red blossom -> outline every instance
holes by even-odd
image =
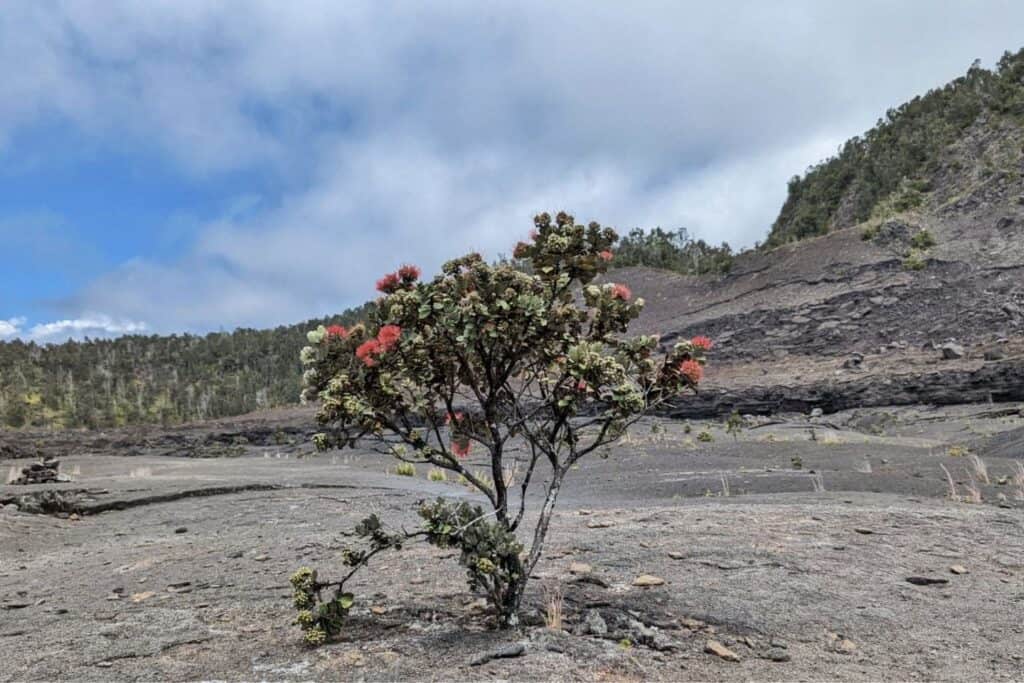
[[[612,288],[612,298],[627,301],[633,296],[631,290],[626,285],[620,284],[614,284]]]
[[[376,339],[370,339],[361,344],[355,351],[355,355],[368,367],[374,366],[377,362],[374,356],[381,352],[380,342]]]
[[[532,229],[529,234],[529,236],[531,240],[535,240],[538,238],[539,234],[537,230],[536,229]]]
[[[404,283],[413,283],[420,278],[421,272],[417,266],[408,264],[402,266],[398,271],[398,275]]]
[[[707,351],[711,350],[714,344],[712,340],[706,336],[700,335],[692,338],[691,343],[695,348],[703,351]]]
[[[587,381],[581,379],[577,383],[576,390],[581,393],[586,391],[588,387]]]
[[[678,368],[680,373],[689,380],[692,384],[696,384],[700,382],[703,376],[703,368],[700,363],[694,360],[687,360],[680,363]]]
[[[449,425],[453,422],[458,423],[462,422],[465,417],[464,413],[462,411],[458,411],[453,414],[449,412],[446,416],[445,424]]]
[[[376,289],[382,293],[389,294],[396,290],[400,281],[397,273],[389,273],[378,280],[376,284]]]
[[[463,440],[453,440],[451,443],[451,449],[454,455],[460,458],[464,458],[469,455],[471,447],[470,441],[467,439]]]
[[[612,261],[614,257],[614,253],[609,250],[602,250],[598,255],[603,261],[608,262]]]
[[[327,339],[338,338],[343,339],[348,336],[348,332],[345,327],[338,325],[332,325],[326,328]]]
[[[377,339],[380,351],[385,352],[390,351],[397,343],[401,335],[401,328],[396,325],[385,325],[378,331]]]

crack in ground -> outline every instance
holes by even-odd
[[[254,483],[190,489],[134,498],[100,502],[91,504],[79,498],[83,495],[94,495],[88,490],[45,490],[0,498],[0,505],[12,504],[25,513],[53,515],[64,514],[92,515],[110,511],[120,511],[154,504],[167,503],[190,498],[219,496],[254,491],[283,491],[299,489],[347,489],[391,491],[390,487],[349,484],[330,484],[312,483],[290,484],[271,484]]]

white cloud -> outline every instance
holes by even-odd
[[[25,322],[25,318],[11,318],[6,320],[0,320],[0,339],[7,339],[20,335],[21,327]]]
[[[210,183],[228,172],[258,169],[277,179],[269,197],[246,197],[247,208],[205,225],[189,251],[177,261],[129,260],[84,288],[70,301],[68,315],[88,322],[85,311],[101,311],[163,331],[286,323],[360,303],[380,273],[408,260],[430,269],[465,250],[506,251],[527,232],[534,211],[563,209],[619,227],[686,227],[705,239],[744,247],[764,238],[784,198],[787,180],[871,125],[885,109],[961,74],[976,56],[991,64],[1003,49],[1018,49],[1024,4],[1007,0],[968,3],[901,2],[661,3],[526,2],[498,5],[466,1],[427,6],[370,2],[202,2],[110,2],[14,3],[0,15],[0,145],[40,120],[56,120],[115,150],[158,152],[181,174]]]
[[[40,342],[61,342],[71,338],[78,339],[85,337],[104,337],[143,333],[148,330],[148,326],[144,323],[125,320],[116,320],[107,315],[98,314],[75,319],[68,319],[38,324],[31,327],[25,336],[29,339]]]

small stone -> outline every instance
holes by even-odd
[[[263,554],[254,557],[253,560],[258,562],[262,562],[266,561],[270,559],[268,555]]]
[[[373,614],[378,615],[382,615],[387,612],[386,608],[379,606],[371,606],[370,610]]]
[[[779,648],[772,648],[766,653],[765,657],[771,661],[778,662],[787,662],[791,660],[791,656],[786,650]]]
[[[501,647],[497,649],[474,657],[469,663],[472,666],[478,666],[486,663],[494,659],[503,658],[513,658],[521,656],[525,653],[525,647],[521,642]]]
[[[156,593],[152,591],[146,591],[144,592],[136,593],[131,596],[131,601],[134,603],[138,603],[143,601],[154,596]]]
[[[924,586],[931,585],[939,585],[948,584],[950,580],[944,578],[917,576],[912,576],[905,579],[910,584]]]
[[[732,662],[737,662],[741,661],[740,657],[734,652],[721,643],[715,640],[707,640],[704,651],[717,656],[724,660]]]
[[[588,522],[587,528],[598,529],[613,527],[613,523],[611,521],[603,520],[595,520]]]
[[[570,574],[579,575],[592,573],[592,566],[586,563],[580,562],[572,562],[570,565],[568,570]]]
[[[811,410],[810,415],[811,418],[817,418],[822,417],[824,413],[822,408],[815,408]]]
[[[686,558],[686,556],[684,553],[676,551],[669,551],[667,554],[669,558],[676,560],[682,560]]]
[[[946,360],[959,359],[964,357],[965,353],[964,347],[958,344],[951,342],[936,347],[942,352],[942,358]]]
[[[957,564],[951,566],[950,569],[951,573],[958,575],[968,574],[968,569],[962,565]]]
[[[664,585],[665,581],[661,578],[653,575],[644,574],[637,577],[633,580],[633,586],[642,587],[651,587]]]
[[[835,644],[835,651],[842,654],[851,654],[857,650],[857,645],[849,639],[844,638]]]
[[[608,631],[607,623],[596,609],[592,609],[587,612],[583,622],[583,633],[600,637],[607,635]]]
[[[110,661],[105,660],[95,663],[95,667],[108,668],[113,667],[113,663]]]
[[[871,535],[875,533],[872,529],[864,528],[854,528],[853,531],[859,534],[864,535]]]
[[[680,620],[681,625],[686,628],[692,630],[698,630],[702,628],[706,625],[703,621],[696,619],[687,617]]]
[[[73,513],[67,518],[71,521],[79,521],[81,518],[79,514],[77,513]]]
[[[187,533],[188,530],[187,527],[179,527],[174,530],[175,535],[176,534],[180,534]]]

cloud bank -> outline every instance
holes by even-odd
[[[369,298],[374,278],[404,261],[432,270],[449,257],[474,249],[495,257],[527,233],[534,212],[561,209],[620,227],[686,227],[706,240],[746,246],[763,239],[785,195],[786,179],[833,152],[843,140],[868,128],[885,109],[961,74],[976,56],[991,64],[1004,49],[1017,49],[1024,6],[1013,2],[711,3],[446,3],[442,6],[348,2],[201,2],[111,2],[15,3],[0,14],[0,69],[7,95],[0,99],[0,154],[41,120],[75,130],[103,151],[143,150],[183,177],[213,186],[233,173],[259,172],[272,190],[239,197],[249,207],[203,223],[181,256],[124,261],[61,302],[70,319],[52,324],[55,334],[81,334],[87,321],[112,335],[134,330],[132,324],[163,332],[281,324],[336,311]]]

